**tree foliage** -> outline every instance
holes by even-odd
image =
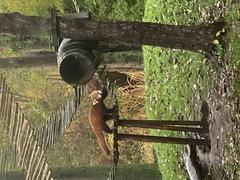
[[[99,1],[91,0],[77,0],[78,5],[81,10],[89,10],[95,19],[102,20],[142,20],[144,12],[144,0],[97,0]],[[49,15],[49,7],[55,6],[60,13],[67,12],[69,13],[76,12],[73,2],[70,0],[46,0],[48,1],[42,0],[0,0],[0,12],[17,12],[21,13],[25,15],[34,15],[45,16]]]
[[[60,12],[63,12],[63,5],[61,0],[20,0],[1,0],[0,5],[0,12],[17,12],[21,13],[25,15],[34,15],[45,16],[49,14],[49,7],[55,6]]]
[[[141,22],[144,12],[144,0],[97,0],[99,1],[91,0],[77,0],[78,4],[79,7],[80,5],[81,10],[89,10],[91,13],[94,19],[103,20],[140,20]],[[68,11],[73,12],[74,8],[73,3],[70,3],[69,0],[64,0],[64,9],[68,9]]]

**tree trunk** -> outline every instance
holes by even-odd
[[[91,20],[75,19],[67,20],[62,17],[59,17],[59,37],[66,37],[78,40],[93,40],[101,42],[115,42],[115,41],[133,44],[138,45],[145,45],[158,46],[166,48],[188,50],[196,52],[198,51],[202,51],[206,53],[211,53],[213,46],[212,42],[216,38],[216,34],[218,30],[222,29],[224,23],[215,23],[207,25],[191,26],[177,25],[169,25],[146,22],[99,22]]]
[[[158,46],[166,48],[189,50],[194,52],[201,51],[207,53],[211,53],[213,46],[212,42],[216,37],[216,32],[222,29],[224,25],[223,23],[216,23],[205,25],[192,26],[178,25],[169,25],[146,22],[99,22],[89,19],[73,18],[57,17],[59,27],[57,28],[60,38],[70,38],[74,40],[86,40],[90,42],[98,42],[111,43],[115,42],[128,43],[138,45],[147,45]],[[0,15],[0,33],[9,33],[15,35],[27,36],[45,31],[50,32],[50,20],[47,18],[32,16],[25,16],[18,13],[4,13]]]
[[[103,53],[117,52],[132,51],[142,51],[142,49],[141,45],[128,44],[124,43],[117,42],[115,43],[103,43],[103,42],[98,44],[98,50]]]

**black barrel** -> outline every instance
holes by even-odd
[[[65,38],[61,43],[58,50],[57,59],[60,74],[63,80],[69,84],[74,85],[82,85],[88,82],[92,77],[96,70],[98,62],[97,64],[95,61],[95,55],[93,54],[91,49],[87,43],[80,41],[74,41],[70,39]]]

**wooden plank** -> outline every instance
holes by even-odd
[[[7,131],[9,135],[11,130],[12,130],[11,127],[12,124],[11,123],[12,111],[14,106],[13,105],[13,101],[14,101],[12,93],[10,93],[10,97],[9,104],[10,106],[9,107],[7,119]]]
[[[27,138],[25,149],[25,150],[20,153],[24,153],[20,155],[23,155],[21,157],[23,161],[22,160],[23,163],[21,165],[21,169],[23,169],[25,165],[24,162],[25,159],[27,155],[29,150],[29,146],[32,139],[33,131],[29,126],[29,133],[27,134],[29,134]]]
[[[10,105],[9,104],[9,100],[10,96],[9,98],[10,91],[9,87],[6,86],[6,87],[5,102],[3,108],[4,106],[3,113],[3,117],[2,115],[4,127],[7,127],[7,122],[8,110]]]
[[[16,106],[16,105],[14,98],[12,103],[11,107],[12,105],[12,110],[10,120],[9,135],[10,139],[10,143],[13,143],[13,138],[14,140],[13,136],[14,138],[14,129],[16,124],[14,123],[16,123],[15,120]]]
[[[113,118],[114,122],[113,127],[114,125],[113,132],[113,171],[115,172],[119,158],[119,149],[117,137],[118,131],[118,124],[119,118],[118,109],[118,105],[116,95],[115,95],[113,99]]]
[[[28,132],[27,132],[29,128],[29,126],[27,122],[28,121],[24,119],[24,116],[22,116],[22,123],[21,127],[22,125],[21,130],[19,136],[18,143],[16,143],[20,146],[21,150],[20,151],[22,152],[24,147],[24,143],[26,138],[24,138]]]
[[[17,147],[16,149],[16,143],[15,145],[13,144],[12,143],[13,148],[14,160],[15,163],[13,164],[14,170],[17,169],[17,151],[16,153],[17,149],[16,151]]]
[[[24,164],[23,168],[21,169],[24,171],[25,177],[27,176],[27,172],[28,168],[30,165],[30,159],[33,152],[32,149],[34,141],[35,140],[31,137],[30,139],[29,146],[27,149],[27,151],[26,155],[23,159],[25,163]]]
[[[3,77],[0,73],[0,122],[1,120],[1,108],[2,104],[3,92],[3,85],[4,87],[3,81]]]
[[[6,156],[5,168],[5,172],[9,171],[9,147],[10,146],[6,147],[6,152],[5,156]]]
[[[49,53],[45,54],[42,53],[38,55],[30,56],[26,56],[6,58],[0,58],[0,69],[4,69],[17,68],[33,68],[38,69],[52,67],[57,67],[57,60],[56,53],[54,52],[47,52]]]
[[[57,113],[55,118],[57,119],[57,123],[56,121],[57,125],[57,133],[56,131],[57,135],[56,137],[58,137],[56,139],[58,140],[60,135],[61,127],[61,119],[60,114],[61,116],[60,111],[59,109],[58,113]]]
[[[16,142],[18,134],[19,124],[19,119],[18,121],[19,115],[19,110],[18,103],[15,104],[16,108],[15,106],[16,110],[14,116],[14,120],[15,124],[14,122],[14,128],[13,133],[14,131],[13,138],[13,142]]]
[[[50,19],[45,17],[29,16],[25,16],[20,14],[20,13],[15,12],[13,13],[1,13],[0,16],[0,21],[2,24],[2,26],[0,26],[0,33],[4,33],[11,34],[17,36],[25,37],[34,36],[39,36],[39,32],[40,34],[43,33],[50,32],[50,25],[49,21]]]
[[[178,131],[191,132],[195,132],[202,133],[207,132],[206,129],[193,127],[186,127],[182,126],[168,125],[172,123],[171,122],[167,122],[167,125],[163,123],[160,121],[154,122],[156,121],[140,120],[119,120],[118,122],[118,126],[129,127],[149,128],[154,129],[160,129],[165,130]],[[190,124],[192,125],[192,122],[190,121],[191,122]],[[197,123],[198,125],[198,122]]]
[[[46,143],[47,141],[46,145],[46,149],[50,144],[50,130],[49,121],[47,121],[46,124],[47,129],[46,130],[47,133],[46,138]]]
[[[37,179],[36,174],[37,176],[37,172],[39,172],[39,170],[42,160],[44,157],[44,152],[39,146],[39,150],[40,156],[37,156],[36,160],[37,158],[37,163],[34,170],[32,177],[32,179],[35,179],[33,180]]]
[[[20,110],[19,114],[19,118],[18,116],[19,122],[18,135],[17,134],[16,144],[20,144],[21,143],[21,139],[23,135],[22,129],[23,130],[24,119],[24,115],[23,112],[22,114]],[[26,123],[25,124],[26,126]]]
[[[26,175],[26,179],[32,179],[31,176],[31,170],[33,167],[32,168],[33,164],[33,159],[36,152],[35,150],[37,146],[37,141],[34,141],[32,145],[31,146],[31,150],[32,152],[30,154],[30,158],[28,162],[28,166],[26,168],[26,172],[27,170]]]
[[[44,146],[43,147],[44,142],[44,138],[43,137],[45,136],[43,136],[45,128],[44,123],[41,127],[40,136],[40,141],[41,143],[40,144],[43,148]]]
[[[54,130],[53,127],[54,119],[51,117],[49,121],[50,131],[50,143],[48,144],[53,145],[54,141],[53,143]]]
[[[32,161],[31,164],[30,179],[34,179],[33,176],[33,174],[35,170],[36,166],[38,162],[37,163],[38,159],[39,155],[40,155],[40,151],[42,150],[40,146],[39,147],[37,143],[37,150],[36,148],[35,153]]]
[[[4,110],[6,95],[6,80],[7,79],[3,78],[3,82],[2,86],[3,84],[1,91],[2,89],[2,96],[0,106],[0,117],[3,122],[4,120],[4,116],[3,118]]]
[[[2,121],[4,126],[6,125],[5,122],[6,122],[5,115],[6,117],[6,113],[7,99],[7,94],[8,90],[7,86],[5,86],[4,93],[4,95],[2,107]]]
[[[153,127],[165,125],[177,125],[194,126],[199,126],[203,125],[203,122],[201,121],[195,121],[179,120],[130,120],[122,119],[118,121],[118,124],[122,126],[131,126],[135,124],[139,124],[139,126],[146,126]]]
[[[44,132],[45,132],[44,137],[45,142],[43,147],[45,148],[43,149],[46,149],[48,144],[48,128],[47,121],[45,121],[45,125]]]
[[[36,129],[35,127],[36,137],[37,142],[38,140],[38,142],[40,146],[40,141],[39,143],[40,137],[40,132],[41,128],[37,127]]]
[[[6,173],[7,170],[6,169],[7,155],[7,150],[8,149],[4,148],[3,162],[3,173]]]
[[[0,93],[1,97],[0,95],[1,99],[0,104],[0,118],[3,118],[1,117],[2,115],[2,107],[3,103],[4,93],[5,81],[4,80],[6,79],[2,78],[1,81],[1,86],[0,91],[1,95]]]
[[[23,140],[21,144],[22,146],[20,154],[19,153],[17,160],[17,164],[20,165],[18,166],[22,168],[23,166],[23,162],[24,164],[23,158],[24,154],[27,149],[25,148],[27,148],[27,144],[30,137],[29,138],[30,128],[27,124],[26,129],[26,130],[24,134],[24,137],[22,138]],[[26,120],[25,124],[27,122]]]
[[[42,176],[41,180],[47,180],[46,177],[48,174],[49,166],[45,161],[45,164],[42,172]]]
[[[54,125],[53,123],[54,129],[54,144],[58,139],[58,132],[57,134],[58,130],[58,120],[56,116],[54,118]]]
[[[49,169],[46,177],[46,180],[52,179],[51,175],[51,171]]]
[[[52,128],[52,124],[51,119],[49,119],[48,124],[49,129],[48,127],[49,133],[49,141],[48,146],[52,145],[52,132],[53,134]]]
[[[42,162],[40,164],[39,170],[37,175],[36,180],[40,180],[43,170],[42,170],[46,162],[45,156],[42,160]]]
[[[46,146],[46,133],[48,132],[45,131],[46,127],[46,122],[44,122],[44,127],[43,125],[44,129],[43,127],[42,141],[42,146],[44,150]]]
[[[5,149],[3,147],[2,151],[1,155],[2,153],[1,162],[1,166],[2,166],[1,170],[1,174],[4,174],[4,168],[5,170],[4,163]]]
[[[207,140],[199,139],[183,138],[169,137],[165,137],[149,136],[141,135],[123,134],[117,134],[117,140],[122,141],[132,141],[149,142],[161,143],[176,144],[181,144],[198,145],[209,145],[209,142]]]
[[[52,119],[51,123],[52,121],[52,144],[56,143],[55,142],[56,130],[55,126],[56,122],[56,119],[53,115]]]
[[[11,146],[11,165],[10,169],[13,171],[15,171],[16,158],[15,155],[15,150],[12,144]]]
[[[0,174],[3,174],[3,165],[2,161],[3,157],[3,149],[0,149]]]

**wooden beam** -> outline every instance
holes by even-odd
[[[170,137],[165,137],[149,136],[141,135],[123,134],[117,134],[117,140],[122,141],[132,141],[149,142],[161,143],[176,144],[181,144],[198,145],[207,145],[210,143],[206,140],[200,139],[182,138]]]
[[[144,128],[159,129],[163,130],[178,131],[189,132],[193,132],[202,133],[207,132],[207,129],[202,128],[200,127],[201,128],[192,127],[176,126],[169,125],[155,124],[153,123],[152,125],[150,122],[146,124],[147,123],[138,122],[138,120],[132,120],[135,122],[127,123],[125,122],[120,120],[118,124],[118,126],[129,127],[135,127]]]
[[[45,55],[33,56],[18,57],[6,58],[0,58],[0,69],[13,68],[36,68],[49,67],[53,67],[53,66],[57,67],[57,60],[56,55],[53,51],[53,53]]]
[[[43,33],[46,34],[46,32],[50,32],[50,27],[51,29],[50,23],[50,19],[45,17],[31,16],[25,16],[19,13],[15,12],[13,13],[1,13],[0,16],[0,24],[1,22],[0,31],[0,35],[3,34],[9,34],[17,36],[27,37],[36,36]]]
[[[118,121],[118,125],[130,127],[130,126],[139,125],[136,127],[159,127],[165,125],[178,125],[195,126],[202,126],[203,124],[203,122],[201,121],[196,121],[178,120],[132,120],[122,119]]]

